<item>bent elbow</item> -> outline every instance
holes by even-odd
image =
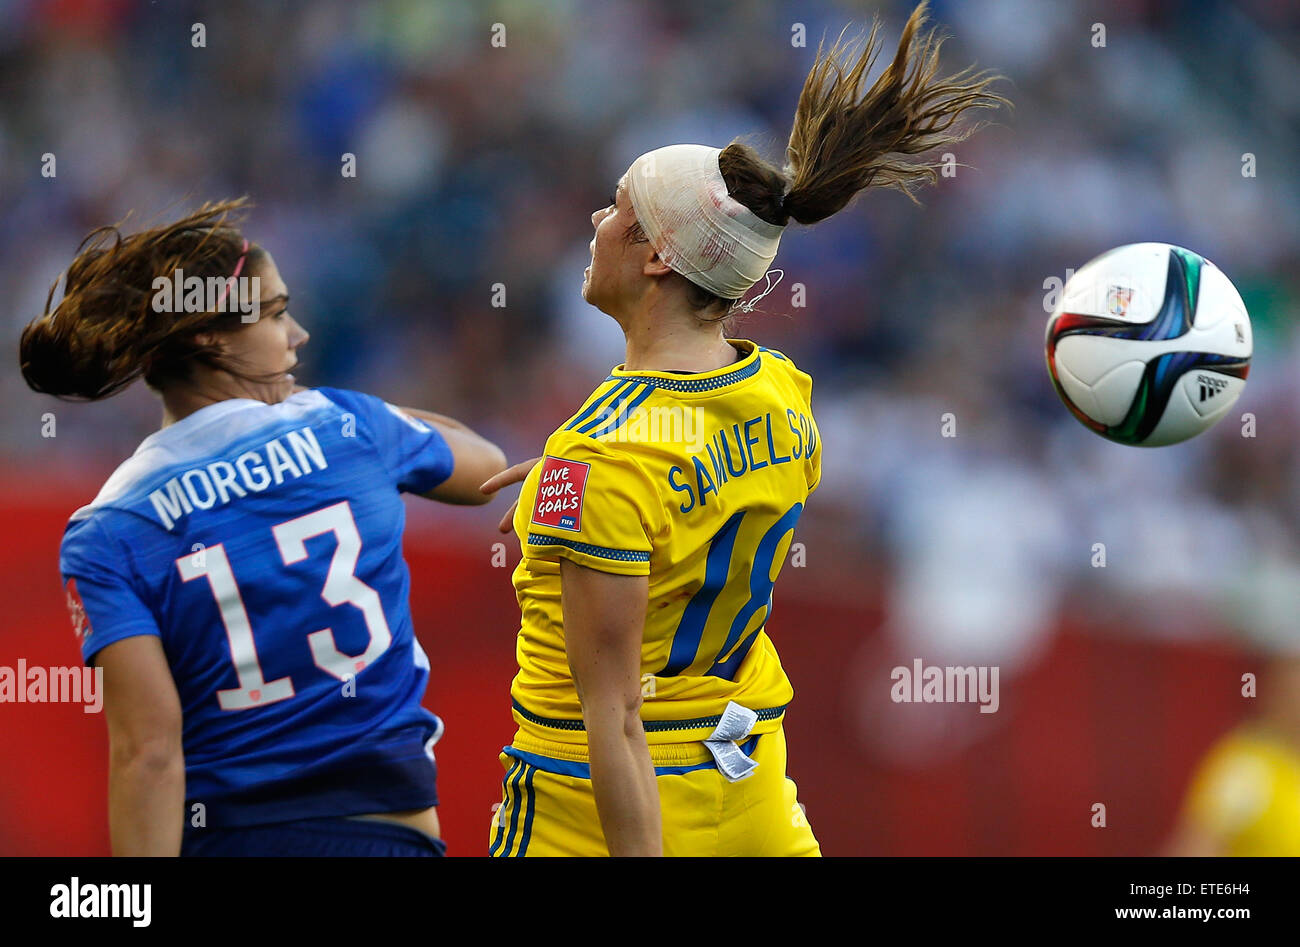
[[[642,697],[639,690],[614,694],[595,700],[584,696],[581,688],[577,689],[583,716],[589,728],[592,726],[592,719],[596,718],[598,728],[603,722],[607,731],[620,730],[625,737],[636,737],[644,731],[641,717]]]
[[[178,766],[183,768],[184,759],[181,741],[168,737],[156,737],[114,742],[110,749],[110,757],[112,765],[119,770],[129,770],[146,773],[163,773]]]
[[[509,465],[504,451],[496,444],[485,441],[484,455],[481,464],[483,470],[481,484],[507,469]],[[480,504],[491,502],[493,495],[478,492]]]
[[[498,446],[489,442],[484,442],[484,447],[475,459],[472,485],[468,485],[463,495],[463,503],[470,505],[486,505],[496,497],[492,494],[484,494],[478,486],[505,470],[507,466],[505,454]]]

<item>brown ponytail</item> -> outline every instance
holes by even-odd
[[[186,378],[195,361],[226,369],[218,344],[199,342],[198,335],[235,330],[243,325],[239,312],[161,312],[153,305],[155,278],[171,279],[177,270],[202,279],[230,277],[244,251],[244,238],[227,220],[250,205],[246,199],[204,204],[199,210],[174,223],[124,237],[116,225],[97,228],[84,239],[66,273],[63,298],[52,312],[50,308],[58,282],[51,286],[44,312],[24,329],[20,343],[21,373],[34,391],[67,398],[95,400],[113,395],[141,376],[155,389]],[[246,276],[264,252],[250,244],[242,272]]]
[[[897,188],[915,201],[913,187],[938,180],[934,162],[909,162],[904,158],[964,140],[982,125],[953,126],[968,109],[996,107],[1009,101],[987,89],[1002,77],[969,67],[946,78],[938,78],[940,49],[945,39],[931,30],[922,35],[928,4],[921,1],[907,20],[893,61],[864,95],[860,88],[882,48],[877,38],[881,23],[876,19],[857,59],[849,64],[844,33],[824,56],[820,45],[817,59],[804,84],[796,110],[784,173],[769,164],[747,145],[735,140],[720,153],[719,166],[730,194],[764,220],[782,226],[792,219],[801,224],[813,224],[843,209],[858,192],[872,186]]]

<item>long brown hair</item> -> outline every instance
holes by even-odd
[[[177,271],[203,279],[231,277],[244,250],[244,238],[233,224],[250,204],[246,198],[203,204],[198,210],[171,224],[124,236],[117,224],[98,228],[85,237],[64,277],[64,295],[56,308],[50,309],[59,280],[51,286],[43,314],[26,326],[20,340],[21,371],[31,389],[64,398],[95,400],[113,395],[141,376],[155,390],[186,379],[196,362],[238,373],[239,368],[224,361],[220,345],[198,339],[202,334],[236,331],[244,324],[238,311],[181,312],[161,311],[154,305],[154,281],[160,277],[170,280]],[[246,275],[262,258],[265,251],[249,243],[242,272]]]
[[[989,88],[1003,77],[970,66],[945,78],[939,75],[939,54],[945,38],[932,29],[924,33],[928,3],[920,2],[907,20],[892,62],[864,94],[861,87],[883,47],[879,40],[880,20],[876,18],[861,49],[854,58],[844,31],[826,52],[821,44],[799,97],[783,170],[772,165],[739,139],[734,140],[719,154],[718,165],[730,195],[765,221],[782,226],[792,220],[805,225],[816,223],[844,208],[860,192],[871,187],[897,188],[916,202],[915,187],[937,181],[937,162],[908,160],[913,156],[963,141],[986,123],[957,124],[966,111],[1011,104]],[[690,282],[688,300],[697,311],[729,303]]]

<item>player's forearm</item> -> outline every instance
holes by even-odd
[[[403,406],[401,410],[434,426],[441,432],[452,430],[476,436],[481,437],[468,426],[462,422],[448,416],[422,409],[417,409]]]
[[[179,856],[184,820],[185,773],[183,755],[176,753],[163,756],[137,755],[115,755],[110,762],[109,783],[109,816],[112,853],[116,856]]]
[[[611,856],[658,856],[662,854],[662,837],[660,804],[654,771],[639,714],[631,718],[619,706],[600,707],[593,713],[584,708],[588,736],[592,786],[598,813]]]
[[[506,456],[500,447],[454,419],[432,412],[402,407],[402,411],[430,425],[442,435],[454,459],[453,472],[448,479],[424,496],[446,503],[461,505],[481,505],[492,501],[492,494],[484,494],[480,488],[483,483],[506,468]]]

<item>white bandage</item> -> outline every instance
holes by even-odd
[[[729,195],[718,164],[719,149],[701,145],[681,144],[656,149],[637,158],[627,174],[627,186],[636,217],[652,246],[667,266],[722,299],[738,299],[763,277],[776,254],[783,227],[764,221]]]

